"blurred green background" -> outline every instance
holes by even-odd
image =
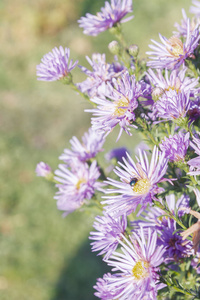
[[[74,213],[63,219],[62,214],[56,207],[56,202],[53,198],[56,189],[43,179],[35,176],[35,166],[40,161],[48,162],[55,170],[59,162],[58,157],[65,147],[69,147],[69,139],[75,134],[79,139],[90,125],[90,115],[82,111],[89,105],[67,87],[58,82],[49,83],[36,80],[35,69],[42,56],[56,46],[62,45],[71,48],[71,58],[79,60],[81,64],[86,65],[85,55],[91,56],[92,52],[107,53],[108,61],[112,58],[107,52],[107,45],[113,38],[107,31],[94,38],[82,35],[82,30],[78,27],[77,20],[87,12],[94,13],[104,5],[104,1],[98,0],[0,0],[0,34],[1,38],[0,59],[0,84],[1,88],[0,115],[0,168],[1,172],[0,191],[0,300],[85,300],[95,299],[92,286],[96,283],[96,278],[102,276],[107,269],[95,253],[91,253],[88,237],[95,216]],[[180,23],[182,6],[188,11],[191,2],[186,0],[133,0],[135,18],[128,23],[124,23],[124,33],[129,43],[137,43],[141,50],[140,56],[144,56],[151,38],[158,40],[158,32],[169,37],[173,34],[175,20]],[[127,138],[125,133],[116,145],[115,141],[119,130],[115,130],[108,138],[105,147],[105,151],[117,146],[126,145],[133,151],[138,137]],[[74,76],[76,83],[81,81],[86,77],[75,69]]]

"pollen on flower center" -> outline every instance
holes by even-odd
[[[133,276],[136,280],[139,280],[144,278],[148,276],[149,272],[148,273],[149,263],[145,261],[138,261],[135,265],[132,270]]]
[[[120,116],[124,115],[127,110],[127,108],[129,104],[129,102],[127,98],[123,97],[120,98],[120,99],[115,102],[115,108],[114,115],[116,116]]]
[[[141,179],[137,181],[133,187],[133,191],[137,193],[138,194],[146,194],[149,190],[151,185],[149,180],[146,178],[142,179]]]
[[[82,178],[78,180],[76,184],[76,189],[79,190],[82,184],[85,183],[86,183],[86,179],[84,178]]]
[[[168,52],[173,56],[178,57],[181,55],[183,55],[183,45],[182,41],[178,38],[174,36],[172,37],[168,40],[168,43],[170,47],[167,47]]]

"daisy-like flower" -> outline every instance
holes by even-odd
[[[41,58],[41,62],[37,67],[37,72],[38,80],[47,81],[54,81],[59,80],[65,77],[68,77],[70,72],[75,68],[78,63],[76,60],[74,64],[72,59],[69,62],[70,50],[69,48],[63,48],[61,45],[59,48],[55,47],[52,51],[47,54],[46,53],[42,59]]]
[[[75,158],[82,162],[85,162],[95,157],[98,152],[103,151],[102,147],[105,141],[105,140],[101,134],[96,134],[90,127],[89,131],[84,134],[82,138],[82,143],[74,136],[70,141],[72,147],[71,148],[72,150],[68,149],[64,149],[64,153],[58,158],[60,159],[67,163],[69,163]]]
[[[117,218],[113,218],[113,217],[104,213],[104,216],[98,216],[95,218],[96,220],[93,225],[93,226],[96,230],[96,232],[90,232],[90,237],[88,238],[95,241],[91,243],[92,247],[92,251],[99,251],[101,252],[97,255],[101,255],[105,254],[103,260],[107,260],[116,249],[118,245],[121,233],[123,235],[125,231],[127,226],[127,219],[125,215],[121,217]]]
[[[85,110],[88,112],[92,112],[95,117],[91,119],[92,123],[92,126],[95,131],[106,132],[109,134],[118,123],[121,128],[117,140],[118,140],[121,135],[123,130],[128,134],[131,135],[130,131],[130,127],[136,127],[132,123],[135,119],[135,115],[134,111],[137,107],[138,103],[137,99],[143,95],[143,91],[141,87],[140,83],[136,82],[135,77],[129,75],[127,71],[117,80],[113,79],[113,83],[114,87],[109,85],[110,88],[105,91],[104,95],[100,97],[96,97],[90,100],[97,104],[97,108],[93,109]],[[106,99],[109,98],[110,100]]]
[[[198,47],[200,37],[199,32],[199,26],[197,25],[193,31],[190,30],[191,26],[188,18],[187,25],[187,32],[186,41],[183,43],[177,36],[173,36],[169,39],[168,39],[160,34],[159,35],[162,44],[155,41],[151,40],[155,45],[148,45],[153,51],[146,52],[150,57],[151,61],[147,62],[147,65],[153,68],[159,68],[176,69],[180,67],[184,63],[187,58],[193,57],[193,51]]]
[[[160,147],[161,151],[165,152],[165,157],[169,159],[171,161],[176,162],[180,161],[184,161],[187,150],[189,146],[190,140],[189,142],[190,133],[185,134],[181,132],[179,132],[179,133],[173,136],[170,135],[169,138],[166,138],[166,136],[162,142],[161,141]]]
[[[112,287],[109,286],[109,282],[112,281],[112,277],[114,279],[118,277],[118,276],[114,274],[107,273],[103,275],[103,278],[98,278],[95,286],[93,286],[95,290],[97,290],[98,291],[94,293],[95,296],[103,300],[113,300],[115,296],[116,296],[119,294],[119,290],[117,291],[113,290]],[[121,292],[123,290],[122,288]]]
[[[190,7],[190,12],[194,14],[195,14],[196,17],[200,17],[200,1],[194,0],[192,0],[192,4],[195,5]]]
[[[79,26],[83,28],[84,29],[83,33],[87,35],[96,36],[100,33],[107,30],[107,29],[112,28],[115,24],[120,22],[121,23],[126,22],[132,19],[134,17],[132,16],[127,18],[123,20],[121,20],[122,18],[133,11],[132,6],[132,0],[111,0],[111,3],[110,3],[106,1],[105,3],[105,7],[101,8],[101,12],[98,12],[97,15],[93,15],[89,13],[86,14],[86,17],[81,17],[79,21],[78,19]]]
[[[135,164],[131,158],[127,153],[128,160],[124,159],[124,164],[119,163],[122,169],[118,167],[113,171],[120,177],[121,182],[108,178],[107,184],[114,186],[116,188],[104,190],[106,194],[112,194],[111,196],[105,196],[106,200],[102,201],[102,204],[106,204],[106,209],[107,213],[116,215],[116,217],[124,214],[128,215],[129,214],[136,209],[139,204],[141,205],[141,209],[145,209],[148,203],[151,204],[153,199],[157,199],[155,195],[164,190],[156,185],[162,181],[167,169],[168,163],[168,159],[164,158],[164,153],[160,154],[157,148],[154,147],[152,155],[151,162],[149,163],[146,153],[139,151],[139,159],[137,158],[138,162]],[[112,195],[114,193],[119,195]]]
[[[200,117],[200,97],[194,97],[196,98],[192,101],[191,102],[190,108],[188,112],[189,120],[191,122],[198,120]]]
[[[55,179],[59,182],[56,186],[59,190],[54,198],[57,200],[57,205],[58,209],[64,211],[64,216],[70,213],[79,208],[90,199],[93,195],[96,189],[101,188],[101,183],[97,182],[98,177],[99,179],[100,173],[95,160],[90,167],[85,163],[85,164],[79,162],[77,167],[73,171],[73,172],[68,169],[65,165],[59,165],[59,169],[55,171]]]
[[[147,75],[150,81],[155,87],[156,88],[160,88],[162,92],[161,95],[162,96],[164,92],[165,93],[171,90],[171,91],[175,91],[178,93],[182,91],[186,93],[190,92],[190,96],[194,96],[195,95],[199,92],[199,88],[194,88],[198,85],[199,79],[200,78],[193,78],[187,77],[185,76],[187,69],[188,68],[184,68],[180,71],[174,70],[170,73],[166,68],[165,73],[165,77],[163,76],[162,71],[163,70],[158,69],[157,68],[156,73],[151,69],[149,69]]]
[[[192,175],[199,175],[200,173],[200,140],[198,138],[194,137],[192,142],[190,142],[190,146],[195,150],[195,152],[198,156],[188,161],[188,165],[190,166],[190,172],[187,174]]]
[[[105,54],[94,53],[91,60],[89,57],[86,57],[87,60],[92,67],[92,71],[91,71],[86,68],[82,66],[79,66],[84,73],[88,76],[86,80],[82,82],[77,84],[77,87],[84,93],[88,93],[89,96],[92,97],[101,95],[102,91],[104,92],[106,88],[106,83],[111,82],[113,78],[119,76],[120,73],[121,75],[121,70],[118,72],[113,64],[110,64],[106,62],[106,58]]]
[[[122,235],[123,241],[119,240],[121,247],[122,253],[117,252],[113,252],[112,256],[107,261],[108,265],[113,267],[112,271],[117,272],[110,276],[106,276],[106,283],[104,279],[104,291],[107,285],[107,291],[114,291],[114,294],[107,298],[100,298],[103,299],[116,300],[114,299],[126,300],[130,299],[135,300],[149,299],[153,300],[157,299],[157,291],[165,286],[159,283],[159,266],[163,261],[164,248],[157,245],[157,236],[156,232],[152,233],[149,229],[147,238],[146,240],[142,228],[139,234],[134,233],[130,237],[130,241]],[[95,296],[98,296],[97,292]]]
[[[162,216],[166,213],[161,209],[156,207],[152,207],[148,212],[147,210],[141,215],[143,220],[132,221],[132,225],[136,230],[140,230],[142,227],[146,235],[150,227],[152,231],[156,231],[158,235],[158,244],[164,246],[165,250],[164,257],[166,261],[177,261],[192,254],[192,245],[191,241],[184,241],[176,227],[176,222],[172,219]],[[179,198],[177,202],[175,200],[175,196],[176,195],[172,194],[166,197],[166,202],[170,211],[175,215],[178,214],[179,217],[182,217],[184,214],[189,212],[189,196],[184,194]]]
[[[171,90],[167,93],[163,94],[161,99],[155,103],[154,102],[153,108],[154,114],[158,117],[163,119],[172,120],[179,119],[179,121],[183,120],[186,116],[186,115],[190,108],[191,103],[190,98],[190,94],[189,92],[185,93],[184,92],[176,93],[177,92]]]
[[[182,18],[181,23],[182,24],[178,24],[177,22],[173,25],[177,28],[178,32],[173,32],[175,36],[184,37],[188,36],[187,35],[187,26],[188,18],[184,9],[182,9],[183,20]],[[191,22],[190,30],[191,34],[192,32],[195,28],[199,22],[200,21],[194,18],[192,18],[190,22]]]
[[[47,179],[50,175],[51,177],[52,171],[51,167],[47,164],[43,162],[41,162],[37,164],[36,169],[35,171],[37,176],[46,177]]]

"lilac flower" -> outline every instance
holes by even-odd
[[[187,77],[185,76],[187,69],[188,68],[183,68],[181,71],[173,70],[170,74],[166,68],[165,73],[165,77],[163,76],[162,71],[161,69],[157,69],[157,74],[152,71],[154,70],[150,69],[149,68],[147,75],[150,81],[154,86],[159,88],[163,90],[162,94],[169,91],[176,91],[177,93],[182,92],[186,93],[190,92],[190,96],[194,96],[195,95],[199,92],[199,88],[195,88],[198,84],[199,78],[193,78]]]
[[[41,61],[42,61],[37,67],[37,72],[38,80],[49,81],[54,81],[59,80],[64,77],[67,77],[71,71],[75,68],[78,63],[76,60],[74,64],[72,59],[69,63],[70,50],[69,48],[65,48],[65,49],[61,46],[58,48],[55,47],[52,51],[47,54],[45,54]]]
[[[189,18],[188,18],[184,9],[182,9],[183,20],[182,18],[180,26],[177,22],[173,25],[177,28],[178,32],[173,32],[175,36],[182,37],[187,37],[187,25]],[[190,19],[190,32],[191,34],[197,25],[197,20],[194,18],[193,17],[191,21]]]
[[[195,150],[195,152],[198,156],[188,161],[188,165],[190,166],[190,172],[187,174],[192,175],[199,175],[200,173],[200,140],[198,138],[194,137],[192,142],[190,142],[190,146]]]
[[[149,299],[157,299],[157,291],[165,286],[159,283],[159,266],[163,261],[163,255],[164,251],[163,247],[157,245],[157,233],[152,233],[149,229],[147,240],[144,236],[143,230],[141,228],[140,234],[133,233],[130,237],[131,242],[122,235],[123,241],[119,240],[121,247],[122,253],[114,252],[109,260],[107,260],[108,265],[113,267],[112,271],[116,272],[111,276],[107,276],[104,280],[104,291],[107,285],[107,291],[114,291],[114,295],[110,297],[100,299],[116,299],[125,300],[130,299],[134,300]],[[97,292],[95,296],[98,296]]]
[[[162,229],[162,230],[159,241],[161,243],[159,244],[164,246],[166,250],[165,255],[165,261],[174,261],[176,262],[185,257],[192,255],[192,242],[190,241],[184,241],[177,230],[175,221],[171,219],[167,219],[167,226],[165,225]]]
[[[55,198],[57,201],[57,206],[59,210],[65,211],[64,215],[66,215],[81,207],[85,202],[86,204],[86,199],[91,199],[96,189],[99,189],[102,183],[96,182],[100,175],[97,164],[94,160],[90,167],[87,164],[79,163],[77,168],[74,168],[73,173],[64,165],[59,165],[59,169],[55,171],[55,179],[60,183],[56,185],[59,190],[56,194]]]
[[[165,152],[165,157],[172,161],[176,162],[185,160],[185,156],[187,152],[189,145],[190,140],[189,142],[190,133],[185,134],[181,132],[179,132],[179,133],[173,136],[170,135],[169,138],[166,138],[166,136],[162,142],[161,141],[160,147],[161,151]]]
[[[188,112],[189,120],[191,122],[198,120],[200,117],[200,97],[194,97],[196,98],[192,101],[191,102],[190,108]]]
[[[169,120],[173,120],[177,119],[181,120],[185,118],[188,111],[189,111],[191,103],[190,99],[189,95],[190,96],[189,92],[187,93],[181,92],[177,94],[175,91],[170,91],[163,94],[162,99],[161,99],[155,103],[154,104],[153,109],[155,114],[160,118]]]
[[[110,196],[105,196],[106,200],[102,201],[102,204],[107,204],[106,209],[107,213],[116,215],[116,217],[125,214],[129,214],[136,209],[139,204],[141,205],[141,209],[145,209],[145,208],[149,202],[151,204],[153,199],[158,199],[154,196],[163,190],[162,188],[158,188],[157,183],[162,181],[167,169],[168,159],[164,158],[164,153],[162,154],[159,153],[157,148],[154,147],[150,164],[149,164],[147,156],[145,152],[139,151],[139,159],[137,158],[138,162],[135,164],[131,157],[127,154],[129,160],[123,159],[125,164],[119,163],[123,169],[116,167],[115,172],[120,178],[121,182],[108,178],[107,184],[114,186],[116,188],[104,190],[106,194],[113,194]],[[113,195],[114,192],[120,195]]]
[[[37,164],[36,169],[35,171],[37,176],[46,177],[47,177],[52,174],[52,170],[50,166],[47,164],[43,162],[41,162]]]
[[[127,18],[122,21],[121,20],[124,16],[133,11],[132,8],[132,0],[111,0],[111,5],[110,3],[106,1],[105,3],[105,7],[101,8],[101,12],[98,12],[97,15],[93,15],[89,13],[86,14],[86,17],[81,17],[79,21],[78,19],[79,26],[83,28],[84,30],[84,34],[93,36],[97,36],[100,33],[114,26],[118,22],[122,23],[128,21],[134,17],[132,16],[128,18]]]
[[[118,295],[120,290],[116,291],[112,289],[112,285],[110,288],[109,283],[113,279],[120,277],[114,274],[107,273],[103,275],[103,278],[98,278],[97,281],[96,285],[93,287],[98,291],[94,293],[95,296],[103,300],[112,300]],[[123,290],[122,288],[121,291]]]
[[[196,15],[196,17],[200,17],[200,2],[196,0],[192,0],[192,2],[194,6],[191,6],[190,8],[190,12]]]
[[[60,159],[67,163],[70,163],[73,159],[77,158],[80,162],[85,162],[95,157],[98,152],[103,151],[102,147],[105,141],[105,140],[101,134],[96,134],[90,127],[89,131],[84,134],[82,138],[82,143],[74,136],[70,141],[72,147],[70,148],[73,150],[65,149],[64,148],[64,153],[58,158]]]
[[[113,158],[117,160],[118,161],[122,162],[123,161],[123,157],[127,158],[125,157],[127,157],[127,153],[129,153],[128,149],[125,147],[118,147],[120,148],[115,148],[108,152],[105,156],[106,160],[108,160],[108,161],[113,159]]]
[[[108,259],[111,255],[116,249],[118,245],[121,233],[123,235],[125,231],[127,226],[127,220],[126,216],[123,216],[118,218],[114,218],[111,216],[104,213],[104,216],[98,216],[95,218],[97,222],[94,222],[93,227],[98,231],[94,232],[90,232],[90,236],[89,238],[95,241],[91,243],[92,247],[92,251],[102,251],[97,255],[101,255],[105,254],[104,258],[102,259],[104,260]]]
[[[166,261],[177,261],[192,254],[192,245],[191,241],[184,241],[176,227],[176,222],[172,219],[164,217],[165,213],[162,209],[155,207],[151,207],[149,211],[146,210],[142,215],[143,220],[139,220],[132,222],[132,224],[136,230],[140,230],[141,227],[146,234],[149,228],[153,229],[151,230],[157,232],[158,236],[158,244],[164,246],[165,250],[164,256]],[[184,194],[179,198],[177,202],[175,200],[175,196],[176,195],[172,194],[166,197],[166,202],[170,211],[175,215],[179,214],[178,215],[180,219],[184,214],[188,212],[189,204],[189,196]]]
[[[159,36],[162,44],[155,41],[151,40],[155,45],[148,45],[154,51],[146,52],[150,57],[151,61],[148,62],[147,65],[153,68],[159,68],[176,69],[180,67],[184,63],[186,59],[192,57],[194,50],[198,47],[200,37],[199,32],[199,26],[197,25],[193,31],[190,30],[191,26],[188,18],[187,27],[187,32],[186,41],[183,43],[178,37],[174,36],[168,39],[160,34]]]
[[[105,91],[107,87],[106,88],[107,83],[112,81],[112,78],[119,76],[120,72],[121,74],[121,69],[120,71],[116,70],[116,69],[115,65],[107,63],[106,64],[106,59],[105,54],[94,53],[91,60],[89,57],[86,57],[93,70],[91,71],[86,68],[82,66],[79,66],[84,73],[88,76],[86,80],[82,82],[77,84],[77,87],[84,93],[88,93],[89,96],[92,97],[101,95],[102,91],[104,92]]]
[[[137,107],[138,103],[137,99],[143,94],[140,83],[136,82],[135,77],[129,75],[127,71],[125,74],[122,74],[121,78],[117,80],[113,80],[114,88],[109,84],[110,89],[105,91],[105,94],[102,93],[102,97],[96,97],[90,100],[97,104],[97,108],[93,109],[85,110],[89,112],[92,112],[95,117],[96,118],[92,118],[92,126],[95,131],[106,132],[109,134],[118,123],[121,128],[118,136],[118,140],[121,135],[123,130],[128,134],[131,135],[130,131],[130,127],[136,127],[132,123],[135,119],[135,115],[134,111]],[[109,98],[110,100],[106,99]]]

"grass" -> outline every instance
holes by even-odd
[[[1,193],[0,210],[0,257],[1,261],[0,276],[0,292],[2,300],[87,300],[94,299],[92,287],[95,283],[97,277],[102,276],[106,268],[96,254],[90,252],[88,236],[94,218],[92,214],[75,213],[63,219],[60,212],[56,210],[56,203],[53,197],[55,189],[45,181],[36,177],[34,172],[36,164],[40,161],[44,161],[48,163],[55,169],[59,163],[58,158],[64,147],[69,147],[69,139],[75,134],[79,139],[90,125],[90,116],[82,111],[89,106],[70,90],[59,83],[37,82],[35,74],[35,67],[40,61],[41,57],[55,46],[64,45],[71,47],[71,57],[80,59],[81,64],[85,64],[85,55],[91,55],[93,51],[107,52],[107,44],[113,39],[109,33],[103,33],[95,38],[83,36],[82,32],[75,21],[89,10],[93,13],[102,6],[103,1],[57,1],[45,0],[36,2],[32,0],[16,1],[7,0],[1,2],[1,32],[3,46],[0,51],[0,85],[1,89],[0,116],[0,167],[1,171],[0,188]],[[190,5],[189,1],[157,0],[136,0],[134,4],[134,20],[124,25],[125,35],[131,43],[139,43],[142,56],[147,49],[150,38],[158,39],[158,32],[170,37],[174,22],[180,20],[182,5],[187,9]],[[105,151],[117,146],[127,145],[134,153],[134,148],[140,137],[136,135],[128,139],[124,134],[116,146],[117,130],[108,137],[105,147]],[[75,77],[76,81],[80,81],[85,77],[76,72]]]

